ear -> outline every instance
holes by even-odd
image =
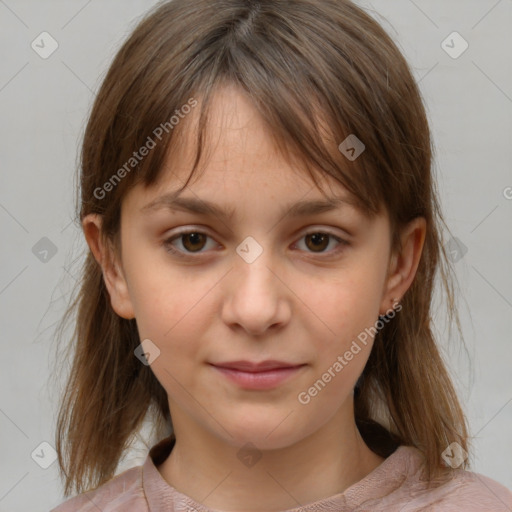
[[[121,317],[127,319],[135,318],[133,306],[129,295],[127,283],[123,273],[120,261],[112,244],[105,242],[102,233],[102,217],[98,214],[89,214],[82,219],[82,226],[87,243],[96,260],[102,269],[104,281],[110,297],[111,305],[115,312]]]
[[[400,236],[401,240],[401,249],[400,253],[394,252],[391,257],[388,273],[379,314],[383,315],[392,308],[396,298],[398,302],[406,292],[414,280],[421,256],[424,244],[426,233],[426,220],[422,217],[417,217],[410,222],[402,231]]]

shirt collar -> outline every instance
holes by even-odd
[[[400,446],[376,468],[364,478],[347,489],[342,493],[299,507],[294,508],[283,512],[311,512],[319,510],[327,510],[348,511],[368,500],[379,499],[399,488],[409,475],[415,474],[422,467],[423,457],[417,449],[409,446]],[[169,455],[175,443],[175,438],[172,434],[151,448],[142,468],[142,485],[148,504],[150,512],[171,512],[180,510],[192,510],[198,512],[217,512],[208,508],[176,490],[164,480],[157,468]]]

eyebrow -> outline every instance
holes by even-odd
[[[179,191],[162,195],[141,208],[141,213],[148,214],[163,209],[176,210],[180,210],[207,216],[215,216],[224,221],[232,219],[235,213],[235,208],[225,209],[206,200],[190,197],[179,197]],[[330,197],[325,200],[320,200],[300,201],[293,204],[284,205],[279,213],[280,218],[285,216],[298,217],[303,217],[331,211],[340,208],[350,206],[356,209],[360,209],[356,201],[349,198],[334,197]]]

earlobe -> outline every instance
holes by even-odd
[[[423,249],[426,233],[426,220],[422,217],[417,217],[410,222],[403,230],[401,234],[401,250],[399,254],[394,253],[391,259],[390,269],[386,284],[386,288],[384,291],[380,314],[384,315],[392,306],[396,298],[402,298],[411,285],[415,277]]]
[[[94,257],[102,269],[103,278],[110,297],[111,306],[118,315],[126,319],[130,319],[135,318],[133,306],[129,294],[127,283],[115,250],[111,244],[107,243],[102,235],[102,217],[98,214],[88,214],[82,221],[82,227],[88,245]]]

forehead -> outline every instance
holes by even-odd
[[[235,209],[234,204],[252,199],[266,200],[287,205],[293,214],[301,215],[323,211],[343,206],[367,214],[357,198],[346,189],[339,181],[317,169],[315,175],[318,186],[308,173],[304,164],[304,158],[285,147],[274,137],[258,112],[246,95],[236,87],[228,85],[217,90],[210,101],[207,113],[206,135],[201,148],[201,158],[198,168],[185,190],[180,191],[189,176],[197,155],[198,133],[201,107],[194,110],[181,122],[165,157],[157,182],[148,187],[138,185],[127,195],[136,198],[137,208],[145,214],[174,205],[205,214],[210,213],[222,217],[232,217]],[[223,205],[222,211],[215,203]]]

